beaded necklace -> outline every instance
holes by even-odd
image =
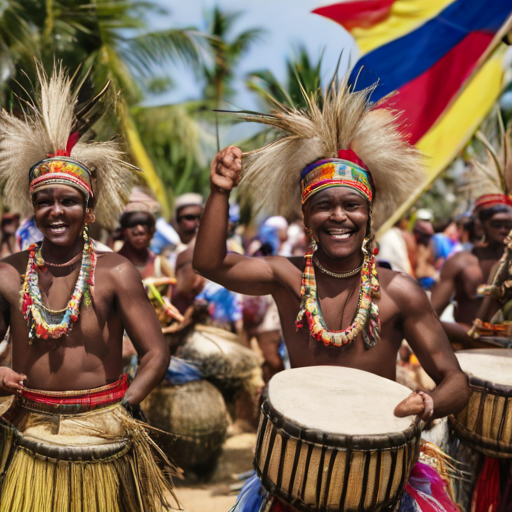
[[[343,347],[351,343],[362,333],[365,347],[369,348],[373,347],[380,337],[380,324],[378,307],[373,300],[380,298],[380,290],[374,257],[364,249],[364,260],[361,271],[361,284],[358,304],[354,321],[346,329],[338,331],[328,331],[321,310],[317,294],[317,289],[313,257],[315,246],[304,255],[306,262],[302,278],[300,310],[297,317],[296,324],[297,330],[303,327],[305,315],[309,325],[310,335],[327,346]]]
[[[37,338],[48,339],[56,339],[69,334],[74,324],[78,319],[82,305],[87,306],[91,304],[94,287],[94,277],[96,262],[96,255],[93,243],[84,229],[84,244],[81,265],[75,288],[66,308],[59,310],[51,310],[43,302],[38,280],[38,268],[45,269],[45,264],[41,254],[41,242],[31,245],[26,273],[20,295],[20,305],[22,314],[29,328],[29,345]]]

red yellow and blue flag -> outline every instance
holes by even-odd
[[[466,144],[494,104],[501,91],[503,78],[501,59],[504,49],[501,40],[512,27],[512,0],[352,0],[317,8],[313,12],[336,21],[353,35],[362,55],[354,67],[349,80],[359,90],[379,81],[379,85],[372,95],[372,101],[377,101],[394,91],[398,93],[384,100],[390,107],[403,112],[401,119],[411,142],[427,155],[428,182],[396,215],[402,215]]]

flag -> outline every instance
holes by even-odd
[[[383,100],[383,104],[403,113],[400,118],[403,129],[410,141],[426,154],[427,182],[380,230],[387,228],[409,209],[421,194],[449,164],[466,144],[498,98],[502,87],[503,73],[500,60],[505,48],[501,40],[511,28],[512,0],[358,0],[339,3],[317,8],[313,12],[338,22],[353,35],[362,55],[352,70],[349,80],[358,91],[378,81],[379,85],[371,97],[372,101],[379,101],[393,91],[397,93]]]

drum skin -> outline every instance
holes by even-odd
[[[147,416],[149,424],[174,435],[172,436],[159,435],[157,442],[168,456],[180,467],[206,473],[215,466],[216,461],[222,450],[222,446],[225,439],[228,425],[228,417],[225,402],[219,390],[210,383],[204,380],[197,380],[182,385],[170,386],[160,386],[154,389],[142,405],[143,409]]]
[[[449,418],[450,424],[459,438],[473,449],[487,456],[498,458],[512,458],[512,387],[508,384],[498,384],[477,376],[471,372],[477,373],[479,369],[465,367],[465,359],[460,358],[461,353],[465,358],[468,353],[475,358],[475,364],[479,364],[477,359],[489,356],[496,357],[496,371],[494,376],[495,380],[502,380],[498,366],[506,364],[510,361],[510,369],[512,369],[512,351],[504,349],[483,349],[481,350],[463,351],[457,352],[462,368],[468,375],[472,395],[466,407],[458,414]],[[507,374],[504,382],[510,378]],[[489,372],[481,375],[490,376]]]

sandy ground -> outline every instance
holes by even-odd
[[[235,483],[231,475],[245,472],[252,469],[253,452],[257,435],[248,433],[229,437],[226,441],[215,472],[208,483],[194,483],[191,477],[182,482],[178,482],[176,488],[176,494],[187,512],[228,512],[236,502],[237,492],[229,492],[229,485]]]

